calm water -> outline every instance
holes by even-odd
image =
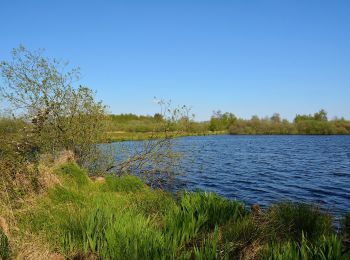
[[[198,188],[207,191],[212,191],[231,199],[236,199],[244,202],[249,205],[255,203],[264,206],[277,201],[286,200],[302,201],[316,204],[338,216],[350,210],[350,136],[235,136],[224,135],[220,136],[186,137],[176,139],[176,148],[183,153],[182,165],[185,174],[179,178],[185,181],[187,189],[193,190]]]

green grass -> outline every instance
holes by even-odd
[[[314,207],[303,204],[283,203],[271,206],[269,210],[259,216],[252,215],[240,202],[227,200],[213,193],[197,192],[183,192],[175,199],[172,195],[162,191],[150,189],[134,176],[113,177],[108,175],[102,183],[90,181],[85,172],[74,164],[65,164],[54,170],[62,183],[50,189],[46,195],[38,198],[28,207],[15,212],[20,231],[30,233],[48,242],[52,251],[58,252],[68,259],[94,257],[102,259],[245,259],[253,256],[262,259],[346,259],[344,244],[330,227],[330,217]]]
[[[172,208],[166,216],[165,229],[166,243],[170,249],[167,250],[175,252],[182,248],[185,248],[187,243],[196,243],[196,238],[200,238],[203,232],[209,232],[216,228],[220,224],[222,224],[230,220],[236,220],[243,217],[245,213],[243,205],[237,202],[225,200],[215,194],[209,193],[203,193],[197,192],[195,193],[184,193],[182,197],[181,197],[177,206]]]
[[[73,163],[65,163],[57,168],[54,172],[57,176],[61,177],[61,179],[66,186],[72,186],[72,185],[77,188],[80,188],[87,185],[91,183],[91,182],[86,173],[86,172]]]
[[[126,176],[119,177],[111,176],[107,176],[105,177],[105,181],[100,188],[104,191],[117,192],[134,192],[139,191],[145,189],[145,184],[138,178],[134,176],[130,175],[124,175]]]
[[[68,254],[73,251],[81,251],[86,255],[90,253],[94,254],[104,259],[118,259],[122,256],[128,259],[153,259],[159,256],[163,248],[163,242],[162,235],[153,224],[151,219],[129,210],[121,211],[112,210],[106,207],[94,207],[79,223],[80,229],[74,230],[68,228],[64,230],[63,241],[63,247]]]
[[[327,237],[323,236],[315,243],[310,243],[303,235],[301,242],[291,241],[280,243],[275,242],[268,245],[262,253],[261,259],[276,260],[284,260],[305,259],[336,260],[349,259],[350,255],[342,253],[342,248],[340,240],[334,235],[332,235]]]

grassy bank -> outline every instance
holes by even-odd
[[[179,193],[176,198],[163,191],[150,189],[137,178],[133,176],[115,177],[109,176],[94,181],[87,177],[86,173],[73,163],[65,163],[54,167],[51,176],[55,184],[42,195],[29,198],[7,209],[4,220],[8,219],[8,229],[2,227],[0,234],[0,251],[3,259],[15,258],[22,259],[174,259],[349,259],[349,216],[344,221],[342,232],[336,234],[332,228],[331,217],[315,207],[303,204],[282,203],[273,205],[263,213],[256,205],[249,210],[240,202],[226,200],[212,193]]]

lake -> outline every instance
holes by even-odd
[[[220,135],[214,136],[183,137],[175,140],[176,149],[182,153],[182,167],[184,174],[178,178],[185,183],[187,189],[192,190],[198,189],[215,192],[227,198],[242,201],[248,205],[258,204],[264,207],[274,202],[288,200],[318,204],[324,209],[337,216],[350,211],[350,136],[320,136],[290,135],[257,136],[247,135],[243,136],[237,135]]]

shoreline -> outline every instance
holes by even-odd
[[[231,134],[227,131],[219,131],[215,132],[195,133],[176,133],[168,135],[172,138],[186,137],[195,136],[215,136],[219,135],[242,136],[350,136],[350,134],[313,134],[297,133],[293,134],[289,133],[273,133],[269,134],[269,133],[248,134],[241,133],[243,134]],[[106,139],[106,143],[118,142],[129,141],[142,141],[161,138],[164,138],[165,135],[161,133],[141,132],[116,132],[120,136],[109,137]]]

